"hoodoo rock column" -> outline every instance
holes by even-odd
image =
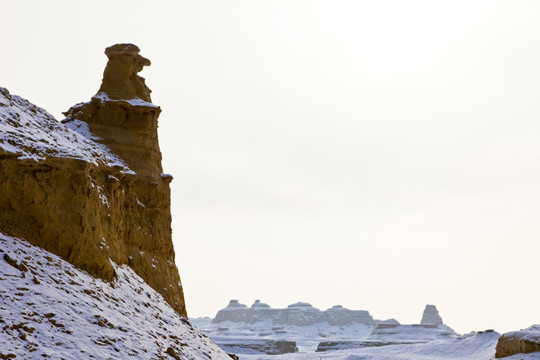
[[[105,52],[109,59],[105,69],[101,86],[97,94],[92,97],[90,102],[77,104],[63,114],[67,116],[63,122],[67,124],[75,120],[80,120],[88,124],[90,132],[96,136],[96,140],[106,145],[124,160],[137,175],[156,180],[162,175],[161,154],[159,147],[157,129],[157,120],[161,111],[160,107],[152,104],[150,96],[151,90],[147,87],[143,78],[136,74],[145,67],[150,65],[150,61],[139,54],[139,48],[132,44],[118,44],[107,48]]]
[[[118,245],[119,257],[111,254],[113,261],[126,262],[151,286],[163,295],[170,305],[182,315],[186,315],[183,293],[177,268],[174,262],[174,253],[172,241],[169,184],[172,179],[170,175],[163,174],[157,129],[157,120],[161,111],[160,107],[151,103],[150,90],[138,73],[145,66],[150,65],[150,61],[139,54],[139,48],[132,44],[117,44],[106,48],[105,53],[109,59],[105,69],[101,86],[97,94],[91,98],[90,102],[77,104],[63,114],[67,116],[63,123],[81,133],[89,133],[93,140],[106,145],[125,162],[135,174],[123,174],[119,180],[120,186],[114,190],[113,201],[119,211],[110,212],[105,220],[110,223],[106,231],[108,238],[113,238]]]

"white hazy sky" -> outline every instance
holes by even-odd
[[[190,316],[212,316],[233,297],[249,305],[257,298],[278,308],[302,300],[322,309],[338,304],[352,309],[367,309],[376,319],[395,318],[404,323],[418,323],[425,303],[436,304],[445,322],[459,332],[494,328],[499,331],[516,330],[540,322],[540,4],[539,0],[477,1],[257,1],[16,1],[0,0],[0,85],[50,111],[57,118],[74,103],[88,100],[98,90],[106,60],[104,48],[118,42],[134,42],[153,64],[142,71],[156,104],[161,105],[160,139],[165,171],[173,174],[173,237]]]

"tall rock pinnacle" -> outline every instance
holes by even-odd
[[[77,104],[63,114],[67,116],[63,123],[71,123],[76,126],[78,120],[87,124],[91,133],[97,137],[97,141],[106,145],[119,156],[140,176],[156,179],[162,174],[161,155],[158,142],[157,122],[161,109],[157,106],[151,103],[150,95],[151,91],[146,85],[144,79],[137,74],[146,66],[150,66],[150,61],[139,54],[139,48],[132,44],[117,44],[106,48],[105,53],[109,59],[104,71],[102,83],[97,94],[92,97],[90,102]]]
[[[425,325],[443,325],[443,322],[435,305],[426,305],[421,322],[420,323],[420,324]]]
[[[130,44],[117,44],[106,48],[105,53],[109,59],[106,67],[104,71],[103,80],[99,92],[107,94],[112,99],[133,99],[138,98],[147,102],[151,102],[150,94],[151,90],[147,87],[143,78],[137,75],[145,66],[149,66],[151,62],[139,54],[140,50],[136,45]]]
[[[72,129],[95,141],[105,145],[129,166],[133,173],[114,174],[114,178],[120,179],[120,184],[106,185],[110,188],[118,208],[118,218],[114,219],[109,209],[102,226],[109,234],[106,240],[115,239],[115,247],[110,246],[111,252],[116,251],[108,256],[118,263],[126,263],[136,271],[149,285],[162,294],[168,303],[182,315],[186,315],[183,292],[177,268],[174,263],[174,251],[172,241],[169,184],[172,180],[172,176],[163,174],[161,161],[162,157],[158,141],[158,117],[162,109],[151,103],[150,90],[138,73],[146,66],[150,65],[150,61],[139,54],[139,48],[132,44],[116,44],[105,49],[108,60],[99,91],[89,102],[77,104],[64,113],[66,119],[62,122]],[[109,201],[110,208],[113,202]]]

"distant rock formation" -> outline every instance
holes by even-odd
[[[423,314],[420,324],[425,325],[443,325],[443,322],[435,305],[426,305]]]
[[[238,300],[230,300],[229,305],[228,303],[227,308],[247,308],[247,306],[243,304],[240,304]]]
[[[261,301],[259,300],[257,300],[253,303],[255,304],[252,304],[251,308],[269,308],[271,307],[267,304],[259,302]]]
[[[368,311],[360,310],[351,310],[347,309],[340,305],[336,305],[331,308],[325,311],[327,320],[330,325],[337,326],[348,325],[352,323],[360,323],[368,325],[375,323]]]
[[[422,348],[419,344],[444,344],[437,351],[444,355],[444,347],[478,348],[488,342],[488,348],[495,344],[496,335],[490,334],[488,339],[475,339],[460,344],[462,337],[449,327],[443,324],[434,305],[427,306],[427,323],[401,325],[396,319],[374,320],[368,311],[347,309],[340,305],[336,305],[324,311],[315,308],[308,303],[298,302],[281,309],[272,308],[258,300],[249,308],[235,300],[231,300],[226,308],[220,310],[211,322],[206,318],[196,320],[196,324],[218,344],[228,351],[233,351],[232,345],[239,354],[252,354],[253,348],[260,347],[263,340],[269,343],[276,340],[296,341],[301,352],[310,354],[309,358],[338,358],[337,354],[331,355],[317,356],[317,353],[340,351],[339,357],[345,358],[347,354],[356,354],[357,350],[371,348],[379,348],[392,345],[385,356],[376,356],[368,350],[369,358],[391,358],[398,353],[402,355],[408,352],[402,348],[410,346],[411,355]],[[426,355],[429,359],[429,349]],[[397,346],[401,349],[396,352]]]
[[[496,351],[495,358],[501,358],[520,353],[525,353],[540,352],[540,325],[534,325],[526,329],[505,333],[499,337],[496,347]]]
[[[15,95],[11,95],[6,89],[0,89],[0,218],[0,231],[8,235],[26,239],[31,243],[58,255],[94,276],[110,281],[116,277],[112,261],[117,264],[127,264],[153,288],[160,293],[179,314],[186,316],[183,291],[175,261],[171,230],[170,195],[169,184],[173,177],[163,173],[157,134],[157,120],[161,109],[150,102],[150,91],[137,74],[149,61],[138,54],[139,49],[133,44],[119,44],[107,48],[106,53],[109,58],[100,90],[89,102],[75,105],[65,113],[66,118],[61,124],[44,110]]]
[[[410,324],[406,325],[400,324],[379,324],[367,339],[371,341],[379,341],[387,343],[395,342],[396,343],[403,343],[407,341],[425,341],[451,337],[455,338],[459,336],[453,329],[445,325],[423,324]]]
[[[252,339],[254,340],[232,341],[233,340],[219,343],[219,346],[227,352],[238,354],[247,354],[252,355],[256,354],[277,355],[292,353],[299,351],[296,345],[296,342],[283,340],[261,339]]]
[[[310,304],[302,302],[295,303],[290,305],[284,309],[271,308],[269,305],[262,303],[258,300],[249,308],[245,305],[241,304],[236,300],[231,300],[227,307],[218,312],[212,322],[217,323],[229,321],[231,322],[253,324],[264,321],[269,321],[276,325],[282,325],[305,326],[322,323],[327,321],[331,326],[349,325],[354,323],[368,325],[373,325],[375,322],[369,312],[362,310],[350,310],[338,305],[324,311],[315,308]]]

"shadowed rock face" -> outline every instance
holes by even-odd
[[[45,111],[16,96],[11,96],[7,90],[0,91],[0,190],[0,230],[9,235],[24,238],[34,244],[58,255],[95,276],[109,281],[116,276],[110,261],[120,264],[127,264],[166,300],[179,314],[186,316],[183,292],[178,271],[174,262],[175,256],[172,242],[169,185],[173,177],[162,173],[161,156],[157,135],[157,120],[161,109],[150,102],[150,91],[137,74],[149,61],[138,54],[138,47],[130,44],[119,44],[107,48],[106,53],[109,59],[100,91],[89,102],[77,104],[65,113],[66,119],[60,124]]]

